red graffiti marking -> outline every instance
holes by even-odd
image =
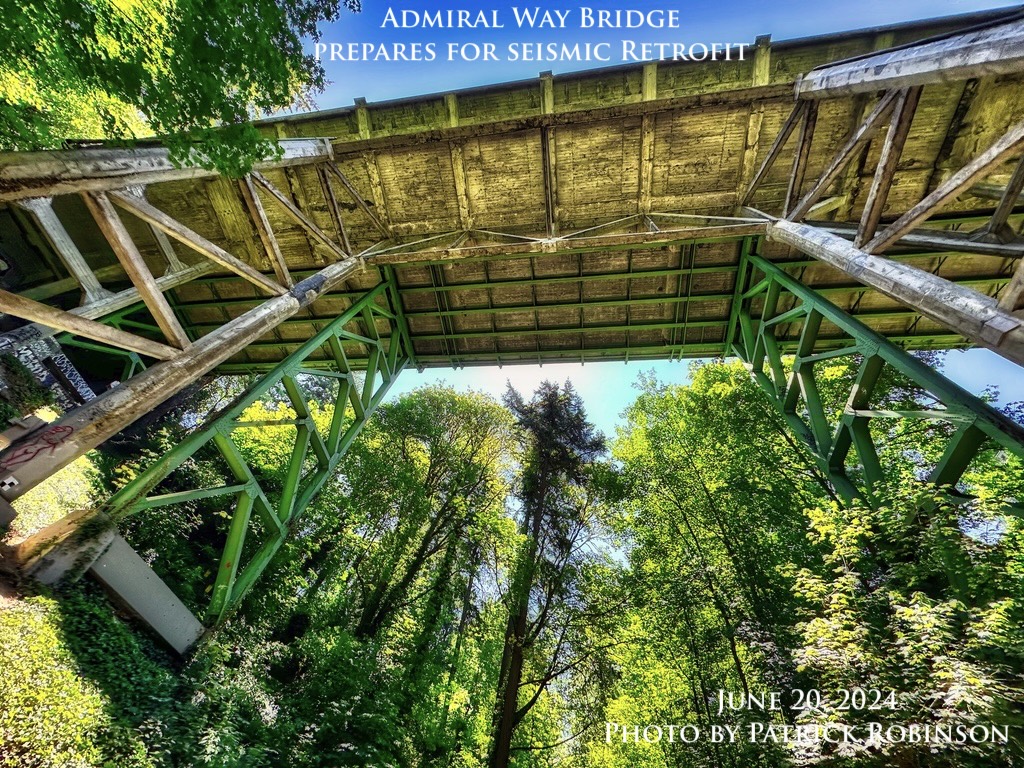
[[[75,430],[69,426],[56,426],[45,430],[39,434],[28,443],[18,446],[7,456],[3,457],[0,468],[8,469],[25,464],[48,451],[50,456],[54,454],[57,448],[67,440]]]

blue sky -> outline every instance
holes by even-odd
[[[565,72],[589,68],[577,62],[512,62],[501,56],[499,61],[477,62],[447,61],[446,43],[494,43],[501,52],[512,42],[614,42],[617,56],[620,39],[650,42],[753,42],[758,35],[770,34],[775,41],[1007,6],[1005,2],[970,0],[860,0],[851,3],[832,0],[722,0],[715,2],[682,1],[617,3],[604,0],[583,3],[554,0],[473,2],[465,0],[364,0],[362,13],[343,12],[339,21],[324,28],[323,43],[408,44],[434,42],[438,56],[433,62],[363,61],[323,61],[331,84],[316,101],[320,110],[350,105],[357,96],[377,101],[535,77],[542,71]],[[495,12],[505,28],[445,29],[398,29],[381,27],[389,7],[399,14],[403,10],[415,11],[460,10]],[[681,22],[678,29],[579,29],[580,11],[584,6],[594,9],[679,10]],[[519,29],[515,23],[512,8],[571,11],[567,29]]]
[[[562,382],[569,379],[580,394],[592,422],[608,436],[614,436],[616,426],[621,424],[620,413],[631,404],[637,393],[635,383],[640,373],[653,370],[660,381],[671,383],[686,383],[689,361],[658,361],[653,362],[577,364],[515,365],[502,367],[468,367],[464,369],[429,369],[420,374],[414,369],[403,372],[389,393],[389,400],[418,387],[445,382],[462,391],[470,390],[481,391],[498,398],[504,393],[507,381],[524,394],[532,392],[543,380]],[[970,392],[979,393],[992,384],[999,388],[998,404],[1024,400],[1024,371],[1018,366],[986,349],[974,349],[963,351],[950,351],[945,355],[944,373]]]
[[[1004,3],[972,0],[859,0],[853,3],[830,0],[738,0],[613,3],[603,0],[582,3],[545,0],[538,2],[468,2],[464,0],[365,0],[360,14],[343,13],[338,22],[323,29],[323,44],[435,44],[435,61],[323,61],[331,85],[315,101],[321,110],[351,105],[356,97],[379,101],[534,77],[542,71],[567,72],[590,68],[577,62],[508,61],[507,46],[511,43],[612,42],[615,55],[620,53],[619,41],[659,42],[752,43],[758,35],[770,34],[775,41],[1008,6]],[[591,417],[603,431],[612,435],[620,413],[635,397],[634,383],[639,372],[653,369],[662,381],[685,382],[688,366],[686,362],[525,366],[406,372],[396,384],[392,397],[421,385],[445,381],[461,388],[471,388],[500,396],[508,379],[521,391],[530,392],[544,379],[563,381],[569,377],[583,397]],[[1020,368],[986,350],[948,353],[945,366],[946,374],[970,391],[979,392],[991,384],[1000,387],[1000,402],[1024,400],[1024,376]],[[580,29],[582,7],[596,9],[679,10],[680,26],[673,29]],[[504,28],[446,29],[409,29],[381,28],[390,7],[400,19],[401,11],[469,10],[474,16],[481,11]],[[568,11],[566,29],[522,29],[516,24],[512,8]],[[498,61],[447,61],[447,43],[493,43],[500,54]]]

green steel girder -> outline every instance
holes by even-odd
[[[187,437],[110,498],[101,510],[116,521],[144,510],[217,497],[234,497],[234,507],[207,613],[207,623],[219,623],[253,585],[298,523],[313,498],[336,472],[346,452],[386,394],[396,377],[412,360],[412,347],[404,321],[397,319],[389,336],[380,337],[376,328],[376,318],[396,321],[397,292],[392,279],[369,291],[200,428]],[[234,430],[262,426],[294,427],[287,432],[294,435],[283,481],[279,489],[263,488],[233,439]],[[150,495],[173,472],[210,442],[217,448],[235,481],[221,486]],[[302,388],[301,376],[328,376],[339,383],[327,435],[319,434]],[[296,417],[256,422],[244,420],[244,411],[281,384]],[[358,383],[341,342],[357,339],[370,349],[364,380]],[[243,550],[254,513],[264,522],[265,537],[255,554],[243,564]],[[321,347],[330,350],[331,370],[315,369],[306,364],[309,357]],[[360,321],[363,333],[346,330],[345,326]]]
[[[756,241],[748,239],[743,245],[728,334],[727,353],[735,354],[747,365],[754,380],[769,397],[843,499],[849,502],[857,498],[870,500],[872,487],[883,480],[884,474],[870,430],[873,419],[927,419],[954,425],[941,457],[929,473],[929,481],[939,486],[954,487],[977,454],[990,443],[1024,458],[1024,428],[928,366],[756,253]],[[858,359],[858,374],[839,418],[830,417],[821,400],[815,375],[815,364],[840,357]],[[887,365],[939,402],[941,407],[901,411],[872,408],[874,388]],[[822,349],[820,333],[824,320],[836,327],[847,340],[839,344],[833,331],[829,336],[829,349]],[[798,323],[801,330],[798,341],[778,337],[778,327]]]

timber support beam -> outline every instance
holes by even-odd
[[[909,265],[864,252],[839,236],[812,226],[780,220],[770,223],[767,238],[785,243],[850,275],[865,284],[909,306],[978,344],[988,348],[1019,364],[1024,365],[1024,320],[1018,319],[999,307],[996,300]]]
[[[358,259],[350,258],[331,265],[295,285],[291,291],[267,301],[200,339],[171,359],[153,366],[124,383],[71,412],[44,429],[16,442],[0,453],[0,495],[9,500],[19,497],[47,477],[105,441],[166,400],[238,352],[283,321],[342,283],[361,266]]]

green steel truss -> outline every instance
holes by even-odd
[[[1024,457],[1024,428],[871,329],[756,253],[757,242],[750,238],[743,243],[726,353],[735,354],[748,366],[753,377],[805,445],[841,497],[848,502],[856,498],[871,499],[871,488],[885,477],[870,428],[876,419],[924,419],[951,424],[941,457],[931,469],[928,480],[938,486],[955,486],[978,452],[993,444]],[[857,374],[842,413],[830,416],[823,405],[815,375],[816,364],[846,356],[858,362]],[[887,365],[936,401],[937,407],[897,412],[872,407],[875,387]]]
[[[207,623],[219,623],[261,575],[297,524],[308,505],[331,476],[401,370],[414,361],[412,344],[391,269],[385,269],[386,282],[369,291],[202,427],[144,471],[110,499],[103,509],[115,521],[144,510],[219,497],[233,497],[234,507],[207,614]],[[924,419],[950,424],[943,455],[930,472],[931,483],[954,487],[978,452],[992,444],[1024,457],[1024,429],[756,253],[759,238],[745,238],[742,245],[724,353],[738,355],[843,499],[871,498],[872,487],[885,477],[870,427],[875,419]],[[275,386],[282,388],[296,416],[272,424],[294,426],[289,463],[281,488],[264,488],[231,437],[234,430],[269,425],[243,421],[244,410],[265,398]],[[235,480],[223,486],[154,494],[160,484],[187,460],[212,442]],[[939,406],[899,412],[872,407],[875,387],[887,365],[936,401]],[[822,401],[815,376],[815,365],[844,357],[855,359],[858,370],[842,414],[830,414]],[[319,434],[303,390],[304,376],[332,377],[339,383],[327,436]],[[61,342],[121,355],[125,360],[125,378],[144,366],[136,354],[62,336]],[[363,344],[369,350],[364,381],[358,382],[342,342]],[[244,564],[243,550],[254,512],[263,523],[264,537]],[[150,327],[127,318],[138,306],[119,312],[110,321],[143,331]],[[376,319],[387,319],[392,335],[379,337]],[[327,360],[309,358],[322,348],[329,352]],[[361,320],[363,333],[345,328]]]
[[[219,623],[254,583],[289,536],[313,498],[336,471],[344,455],[398,375],[411,360],[412,347],[392,280],[372,289],[203,426],[145,470],[110,499],[102,510],[115,522],[140,511],[218,497],[234,497],[234,507],[207,614],[207,623]],[[257,426],[287,426],[292,444],[284,480],[279,488],[262,487],[232,437],[234,431]],[[214,487],[150,495],[171,473],[211,442],[234,477],[235,483]],[[313,377],[327,377],[338,381],[333,412],[326,437],[318,432],[302,384]],[[296,417],[258,424],[243,421],[243,412],[280,385]],[[358,342],[369,349],[364,380],[359,381],[342,343]],[[262,520],[265,534],[255,553],[243,564],[243,551],[253,512]],[[306,366],[307,358],[322,347],[330,352],[331,370]],[[388,319],[392,335],[380,337],[376,328],[378,318]],[[345,328],[361,321],[362,333]]]

